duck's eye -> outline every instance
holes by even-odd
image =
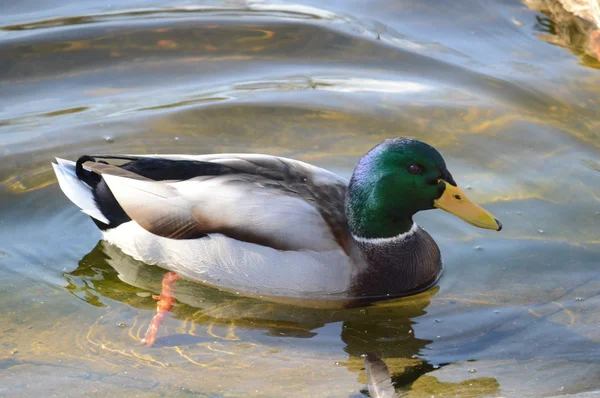
[[[411,164],[408,168],[408,172],[412,174],[421,174],[422,170],[422,167],[419,165],[415,164]]]

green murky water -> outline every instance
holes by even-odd
[[[0,331],[0,396],[61,396],[358,397],[366,395],[362,354],[373,350],[389,365],[398,392],[408,397],[453,396],[589,396],[600,391],[600,76],[592,25],[543,2],[496,1],[426,2],[390,1],[256,1],[162,2],[127,0],[120,3],[24,0],[0,5]],[[163,326],[155,348],[141,346],[140,339],[153,314],[163,272],[135,261],[103,242],[93,223],[61,194],[49,164],[55,155],[71,160],[88,153],[171,153],[258,152],[300,158],[349,177],[358,158],[372,146],[390,136],[414,136],[439,148],[460,185],[470,186],[469,195],[503,220],[502,233],[479,230],[437,210],[418,215],[417,219],[439,243],[447,267],[438,287],[423,294],[370,307],[336,311],[280,305],[237,296],[187,282],[177,283],[177,304]]]

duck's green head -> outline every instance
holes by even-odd
[[[408,231],[413,225],[412,216],[419,211],[437,208],[445,210],[478,227],[496,230],[501,230],[501,224],[496,218],[484,209],[472,203],[457,186],[440,153],[432,146],[416,140],[405,138],[393,138],[385,141],[378,145],[361,158],[350,181],[346,202],[346,211],[350,228],[355,236],[368,239],[393,237]]]

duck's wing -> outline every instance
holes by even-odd
[[[85,157],[79,163],[89,179],[102,177],[96,190],[109,198],[96,198],[97,203],[113,199],[127,216],[148,231],[160,236],[175,239],[193,239],[219,233],[237,240],[258,244],[282,250],[305,250],[324,251],[342,248],[347,251],[350,240],[344,209],[344,201],[347,184],[346,180],[323,169],[299,161],[267,155],[220,154],[216,155],[192,156],[178,155]],[[117,160],[126,161],[121,165],[105,164]],[[108,189],[97,189],[105,184]]]

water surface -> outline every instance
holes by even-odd
[[[388,363],[398,392],[408,396],[588,396],[600,390],[600,171],[599,66],[588,45],[592,25],[576,19],[581,28],[566,39],[556,14],[531,10],[518,1],[409,2],[405,1],[255,1],[161,2],[130,0],[111,5],[99,1],[75,2],[57,0],[48,2],[26,1],[0,5],[0,272],[0,351],[0,396],[55,396],[358,397],[367,395],[361,355],[373,350]],[[49,164],[55,155],[69,160],[88,153],[178,153],[257,152],[299,158],[349,177],[359,157],[380,141],[391,136],[409,136],[429,142],[441,151],[459,185],[504,222],[503,232],[479,230],[445,213],[431,210],[416,217],[437,241],[444,256],[445,272],[437,287],[420,295],[349,310],[305,308],[263,302],[187,282],[177,283],[177,303],[153,348],[139,344],[154,311],[163,271],[133,260],[100,240],[100,232],[61,193]]]

